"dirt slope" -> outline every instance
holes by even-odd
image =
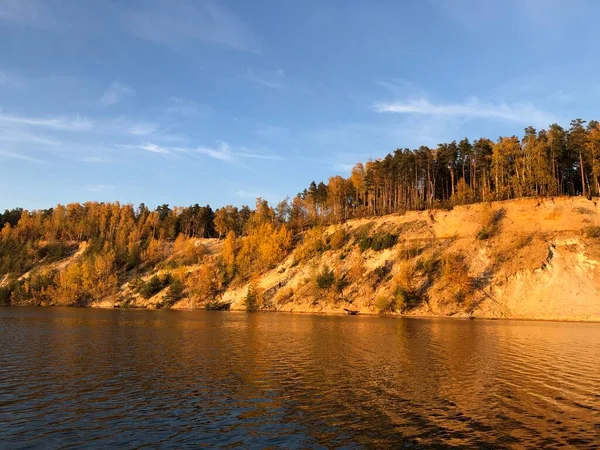
[[[325,239],[342,230],[347,238],[342,245],[300,261],[293,252],[278,266],[259,277],[260,309],[275,311],[330,313],[344,313],[344,308],[367,314],[387,313],[408,315],[600,321],[600,227],[600,208],[596,201],[578,198],[524,199],[456,207],[452,210],[433,210],[348,221],[344,224],[326,228],[323,232]],[[217,300],[231,304],[231,310],[244,310],[249,282],[231,285]],[[398,236],[397,244],[384,250],[358,251],[361,236],[377,236],[386,233]],[[135,296],[126,282],[122,287],[122,294],[132,296],[131,307],[160,307],[165,291],[148,300]],[[314,282],[324,267],[332,270],[339,283],[328,289],[320,289]],[[188,297],[171,306],[178,309],[203,308],[204,304]],[[213,259],[219,258],[221,243],[215,239],[204,243]],[[113,299],[92,305],[106,307],[116,306]],[[189,272],[198,271],[197,266],[182,269]]]
[[[326,265],[340,274],[348,273],[351,264],[348,256],[357,245],[352,239],[343,249],[327,251],[309,261],[294,266],[294,256],[290,255],[283,263],[260,278],[260,288],[271,297],[264,309],[299,312],[343,313],[345,308],[367,313],[378,313],[377,298],[393,296],[394,278],[407,262],[398,257],[400,251],[413,243],[422,244],[426,248],[417,259],[431,258],[446,265],[449,260],[464,257],[470,281],[475,287],[466,297],[454,296],[453,280],[434,278],[414,307],[402,310],[402,314],[558,320],[600,320],[600,239],[585,236],[596,226],[600,226],[600,211],[597,202],[580,198],[526,199],[456,207],[451,211],[425,211],[350,221],[342,226],[351,236],[363,227],[370,227],[371,233],[386,232],[399,234],[399,243],[392,248],[379,252],[368,250],[363,253],[365,276],[355,287],[349,286],[338,296],[316,299],[320,294],[307,286],[318,268]],[[243,309],[247,285],[226,291],[222,300],[232,302],[232,309]],[[480,233],[492,211],[501,215],[493,236],[482,239]],[[373,283],[368,274],[378,268],[391,266],[390,273],[380,283]],[[324,232],[330,234],[340,227],[331,227]],[[423,277],[417,273],[415,279]]]

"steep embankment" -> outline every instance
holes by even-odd
[[[301,245],[278,266],[254,281],[260,294],[259,307],[266,310],[296,312],[343,313],[345,308],[367,314],[385,313],[414,315],[561,320],[600,320],[600,238],[600,208],[596,202],[581,198],[558,198],[554,199],[527,199],[462,206],[449,211],[435,210],[356,220],[321,230],[325,246],[312,252]],[[249,283],[234,283],[218,298],[221,303],[230,303],[233,310],[245,310]],[[378,252],[371,248],[361,251],[361,243],[388,235],[397,237],[397,244]],[[204,306],[191,299],[183,299],[171,307],[182,309]],[[137,297],[134,306],[159,305],[163,293],[147,301]],[[207,241],[212,258],[219,258],[220,247],[212,241]]]
[[[525,199],[457,207],[450,211],[435,210],[351,221],[340,227],[329,227],[324,233],[330,236],[341,228],[349,235],[348,243],[338,250],[329,250],[297,265],[292,254],[278,267],[260,277],[260,286],[268,296],[267,302],[269,309],[299,312],[343,312],[345,308],[367,313],[385,312],[421,315],[560,320],[600,320],[600,227],[600,210],[597,202],[581,198],[559,198],[555,199]],[[358,245],[357,241],[366,231],[371,236],[383,233],[398,235],[398,243],[391,248],[378,252],[371,249],[364,251],[360,277],[335,295],[325,296],[310,284],[315,272],[326,265],[339,275],[350,274],[354,265],[361,266],[352,255]],[[225,292],[223,300],[232,302],[232,309],[243,309],[246,285]]]
[[[196,240],[195,245],[205,253],[200,264],[187,265],[172,247],[165,250],[166,259],[155,265],[146,265],[129,274],[122,273],[118,295],[91,303],[94,307],[119,307],[192,309],[227,305],[231,310],[245,310],[250,286],[257,309],[275,311],[327,313],[344,313],[344,309],[359,311],[363,314],[401,314],[405,315],[600,321],[600,206],[595,201],[579,198],[526,199],[461,206],[450,210],[433,210],[349,221],[343,224],[309,231],[280,264],[249,281],[238,275],[223,285],[223,242],[216,239]],[[159,285],[151,295],[141,295],[141,285],[148,285],[154,275],[164,276],[167,272],[183,282],[180,295],[170,299],[170,289]],[[53,263],[51,268],[60,271],[77,261],[85,248],[84,242],[77,252],[65,260]],[[216,298],[202,293],[216,292]]]

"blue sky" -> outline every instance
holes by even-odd
[[[0,0],[0,209],[21,206],[30,209],[50,207],[58,203],[90,200],[172,205],[207,204],[252,204],[258,195],[274,203],[334,174],[347,175],[353,163],[378,158],[399,147],[414,147],[459,139],[521,134],[525,126],[545,127],[554,121],[566,126],[572,118],[596,119],[600,95],[598,46],[600,3],[593,1],[514,0],[482,1],[451,0],[377,1],[272,0],[190,1],[165,0]]]

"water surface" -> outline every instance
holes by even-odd
[[[512,448],[573,446],[595,448],[600,447],[600,324],[535,322],[432,320],[255,313],[107,310],[46,308],[0,308],[0,447],[102,447],[120,445],[131,448],[146,446],[226,446],[328,448],[463,446]]]

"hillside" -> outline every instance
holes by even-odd
[[[366,314],[382,314],[559,320],[600,320],[600,210],[596,201],[578,197],[549,199],[525,199],[458,206],[450,210],[413,211],[380,217],[349,220],[342,224],[308,230],[288,248],[275,264],[249,272],[247,276],[227,276],[227,251],[238,254],[248,237],[238,238],[233,249],[226,250],[227,241],[216,239],[190,239],[184,242],[163,243],[158,260],[119,274],[116,289],[111,295],[81,303],[75,293],[72,302],[63,301],[61,296],[46,295],[53,287],[32,298],[13,296],[12,304],[73,305],[99,307],[128,307],[190,309],[228,307],[232,310],[246,310],[249,296],[254,309],[273,311],[329,313],[344,313],[344,308]],[[39,261],[33,271],[38,274],[51,269],[63,279],[81,258],[88,243],[82,242],[66,256],[50,262]],[[102,273],[102,264],[96,260],[92,273]],[[28,272],[20,277],[21,282],[29,276]],[[1,285],[6,286],[9,279],[5,277]]]
[[[600,217],[597,202],[580,198],[526,199],[456,207],[451,211],[434,210],[350,221],[342,226],[328,228],[325,233],[328,237],[342,228],[349,235],[349,242],[337,250],[329,250],[295,266],[292,254],[279,266],[261,277],[260,286],[267,295],[268,308],[280,311],[341,313],[347,308],[370,314],[381,312],[420,315],[559,320],[600,320],[600,227]],[[398,244],[382,251],[366,250],[362,255],[363,268],[355,286],[349,286],[333,296],[311,286],[314,273],[326,265],[337,274],[350,274],[353,268],[352,252],[357,252],[357,238],[368,229],[370,235],[389,233],[398,235]],[[247,285],[225,292],[223,300],[232,302],[232,309],[243,309]]]

